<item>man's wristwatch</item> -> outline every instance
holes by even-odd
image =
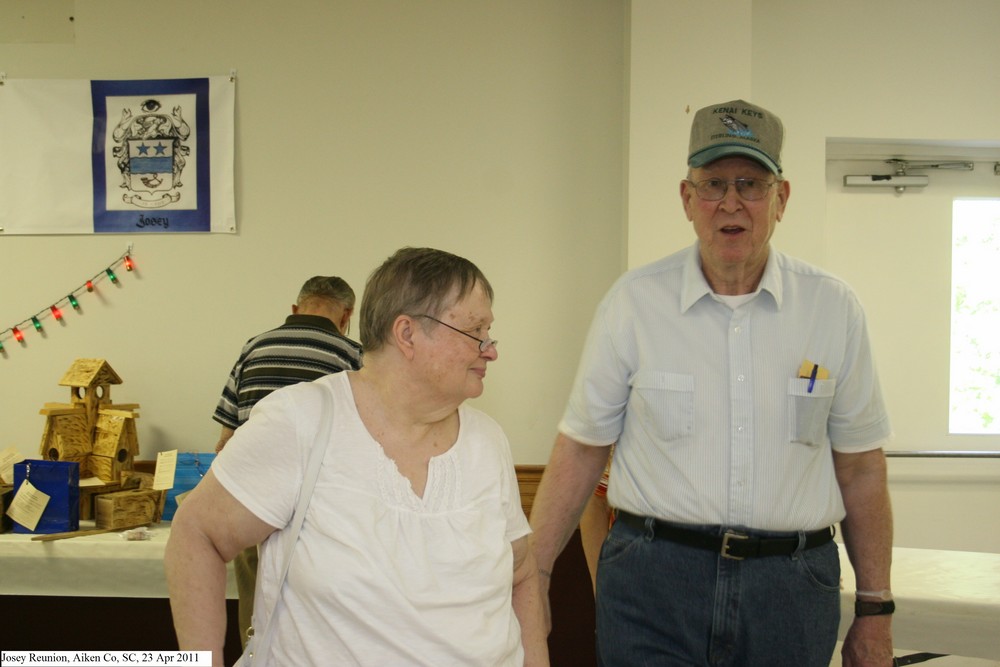
[[[893,614],[895,610],[895,604],[893,600],[883,601],[878,601],[855,599],[855,616],[861,617],[862,616],[887,615]]]

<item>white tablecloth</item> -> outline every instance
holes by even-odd
[[[1000,659],[1000,554],[904,548],[893,548],[892,587],[897,608],[893,621],[893,645],[922,651],[977,658]],[[841,557],[843,581],[841,637],[842,640],[854,616],[854,574],[842,544]]]
[[[170,532],[169,521],[148,527],[151,538],[145,541],[127,541],[118,533],[106,533],[45,542],[31,540],[32,535],[7,533],[0,535],[0,595],[36,595],[49,596],[168,598],[163,562],[164,549]],[[228,570],[227,599],[238,598],[231,564]],[[93,522],[81,521],[80,530],[93,528]]]

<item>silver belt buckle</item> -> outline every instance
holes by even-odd
[[[729,531],[724,534],[720,555],[724,558],[735,560],[743,560],[746,558],[729,554],[730,544],[730,540],[745,540],[749,539],[749,536]]]

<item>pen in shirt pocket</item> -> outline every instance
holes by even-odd
[[[807,388],[807,393],[812,393],[817,379],[823,380],[828,378],[829,374],[828,370],[813,362],[807,359],[801,365],[799,371],[799,378],[809,380]]]

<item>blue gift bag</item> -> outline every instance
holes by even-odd
[[[162,520],[171,521],[177,508],[176,496],[193,489],[207,472],[216,455],[215,453],[201,452],[178,452],[177,457],[173,488],[167,490]]]
[[[15,498],[25,480],[30,481],[31,485],[50,497],[36,527],[32,530],[14,521],[13,526],[13,533],[31,533],[46,534],[75,531],[79,529],[80,494],[79,487],[79,463],[65,461],[29,460],[14,464],[14,490]]]

